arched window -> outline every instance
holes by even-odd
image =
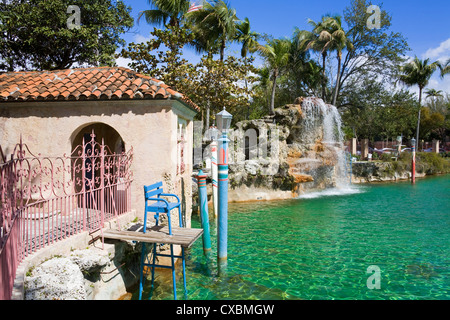
[[[245,160],[254,160],[258,158],[258,130],[253,128],[252,128],[245,130],[244,141],[244,148]]]

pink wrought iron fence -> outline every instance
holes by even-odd
[[[82,145],[77,146],[70,155],[64,155],[60,157],[47,157],[40,155],[34,156],[22,141],[17,145],[10,159],[0,165],[0,257],[1,263],[0,290],[0,300],[10,299],[17,268],[24,258],[40,249],[79,233],[87,231],[92,232],[98,231],[104,226],[104,222],[109,221],[131,210],[130,186],[133,179],[130,167],[133,155],[132,150],[119,154],[112,153],[106,144],[96,142],[94,132],[92,132],[90,141],[83,141]]]

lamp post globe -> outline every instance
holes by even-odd
[[[224,109],[216,115],[217,123],[218,128],[219,132],[224,133],[226,134],[228,131],[231,125],[232,117],[232,115],[226,111],[226,110],[225,106]]]

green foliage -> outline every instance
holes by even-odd
[[[192,25],[192,30],[195,35],[195,45],[198,51],[215,52],[219,51],[220,57],[220,61],[224,61],[225,55],[225,51],[227,43],[235,39],[237,30],[237,21],[239,21],[236,15],[236,10],[223,0],[213,0],[209,1],[205,1],[202,10],[192,12],[187,15],[187,19]]]
[[[237,58],[230,56],[223,61],[214,60],[212,56],[208,54],[204,55],[199,63],[194,65],[182,58],[182,48],[193,40],[193,34],[185,27],[177,27],[169,26],[164,30],[155,28],[151,35],[151,40],[145,43],[130,43],[127,49],[123,49],[120,56],[131,59],[130,67],[137,71],[163,81],[174,89],[186,95],[204,110],[214,114],[224,107],[233,114],[236,121],[245,119],[250,104],[251,96],[249,88],[241,82],[246,79],[251,85],[255,80],[249,75],[251,71],[255,71],[252,66],[253,58]],[[166,50],[169,45],[172,50]],[[208,113],[208,118],[212,115]]]
[[[270,74],[269,78],[271,79],[272,83],[271,101],[269,106],[269,110],[270,114],[274,114],[275,102],[275,98],[277,83],[278,78],[285,73],[288,68],[289,63],[291,55],[291,50],[292,44],[289,39],[267,39],[266,44],[264,45],[259,45],[258,50],[259,53],[264,59]]]
[[[185,16],[190,6],[190,0],[148,0],[149,3],[153,9],[141,11],[139,16],[138,21],[143,17],[144,17],[147,23],[153,25],[161,26],[165,26],[180,27],[185,19]]]
[[[422,166],[422,171],[428,173],[426,174],[448,173],[450,172],[450,162],[448,158],[443,158],[440,154],[434,153],[428,152],[430,153],[417,153],[417,157],[416,160],[418,164]]]
[[[416,171],[419,173],[425,173],[428,175],[450,173],[450,159],[446,158],[442,155],[435,153],[430,153],[420,152],[416,154]],[[397,160],[392,159],[391,155],[385,154],[382,155],[380,160],[384,162],[388,162],[390,164],[386,168],[389,174],[393,175],[395,172],[399,173],[406,172],[410,172],[412,163],[412,154],[409,152],[404,152],[399,155]]]
[[[48,0],[44,1],[34,0],[24,1],[14,0],[7,3],[0,4],[0,11],[9,18],[3,17],[2,21],[0,44],[0,58],[4,60],[7,70],[12,71],[17,68],[42,70],[70,68],[74,63],[92,65],[115,65],[114,52],[124,41],[119,36],[135,24],[130,14],[131,9],[121,1],[101,0]],[[78,5],[81,11],[81,28],[70,30],[67,26],[67,21],[71,14],[66,13],[69,5]]]
[[[349,103],[355,89],[358,89],[358,82],[361,77],[377,78],[379,83],[383,82],[385,86],[391,84],[397,80],[398,70],[400,66],[404,63],[406,54],[409,49],[407,42],[402,34],[390,31],[392,24],[392,17],[383,8],[382,4],[379,5],[381,12],[381,28],[369,30],[367,27],[367,20],[370,15],[366,12],[371,2],[367,0],[351,0],[350,5],[344,9],[344,19],[348,26],[347,37],[353,45],[353,50],[346,51],[343,57],[340,85],[340,89],[338,99],[337,106],[345,105]]]
[[[409,86],[417,85],[420,89],[419,96],[419,102],[421,105],[422,91],[427,85],[430,79],[434,72],[439,67],[437,62],[430,63],[430,59],[421,60],[416,57],[413,61],[405,64],[401,69],[401,73],[399,76],[400,81],[404,83]]]
[[[241,57],[247,57],[248,52],[254,52],[257,50],[258,42],[260,35],[251,29],[250,22],[248,18],[246,18],[237,24],[236,27],[235,39],[237,42],[242,44]]]
[[[158,79],[171,86],[173,89],[187,94],[195,69],[195,67],[186,60],[182,58],[182,47],[194,39],[192,34],[186,27],[177,27],[169,26],[163,30],[155,28],[151,33],[151,39],[145,43],[130,43],[126,49],[122,49],[120,56],[132,60],[129,66],[136,71]]]
[[[359,139],[367,138],[372,141],[386,139],[396,137],[402,135],[406,137],[412,137],[415,130],[417,118],[417,102],[414,96],[409,92],[402,90],[398,92],[392,92],[387,90],[382,83],[368,77],[362,77],[359,82],[359,85],[355,83],[355,88],[349,102],[350,107],[345,108],[341,108],[343,119],[347,132],[351,131],[353,136]]]
[[[420,130],[421,138],[428,140],[435,138],[439,139],[440,137],[439,130],[445,127],[445,116],[438,112],[433,112],[430,108],[426,108],[422,108],[422,113],[421,117]]]
[[[383,161],[384,162],[388,162],[392,160],[392,155],[388,153],[384,153],[380,155],[379,156],[379,160]]]
[[[450,74],[450,59],[449,59],[445,62],[447,63],[439,63],[438,66],[440,70],[442,79],[446,75]]]
[[[325,72],[325,60],[328,54],[334,51],[337,53],[338,67],[336,74],[336,83],[334,87],[334,92],[332,100],[332,104],[335,105],[336,103],[339,90],[341,75],[342,59],[342,55],[344,48],[351,52],[353,49],[353,45],[348,36],[348,33],[343,29],[341,16],[337,15],[333,16],[324,16],[320,22],[316,23],[310,19],[309,22],[313,28],[312,32],[306,31],[296,30],[295,35],[299,42],[299,46],[307,50],[312,49],[321,53],[323,66],[322,71]],[[324,73],[323,78],[323,84],[322,99],[326,102],[326,77]]]

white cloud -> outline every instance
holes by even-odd
[[[134,37],[134,42],[137,43],[145,43],[151,40],[152,37],[146,37],[140,34],[136,34]]]
[[[148,41],[152,38],[151,36],[147,37],[144,36],[140,34],[135,34],[130,42],[139,43],[144,43]],[[132,62],[132,59],[120,57],[116,59],[116,62],[117,66],[122,67],[129,68],[128,64]],[[122,48],[118,48],[120,49],[116,50],[116,54],[120,54]],[[123,47],[126,48],[126,47],[127,46]]]
[[[128,64],[132,62],[132,60],[128,58],[126,58],[120,57],[116,59],[116,62],[117,66],[122,67],[129,68]]]
[[[422,56],[423,60],[428,58],[434,61],[446,62],[450,57],[450,38],[440,43],[438,47],[428,49]],[[426,89],[432,89],[441,90],[444,92],[450,93],[450,76],[446,76],[445,78],[441,79],[439,69],[437,69],[430,80]]]
[[[435,59],[438,60],[443,61],[449,58],[450,56],[450,38],[446,40],[442,42],[441,42],[439,46],[435,48],[431,48],[427,50],[423,56],[425,58]]]
[[[442,91],[450,94],[450,76],[447,76],[442,79],[440,75],[439,69],[433,76],[430,80],[427,89],[431,89],[442,90]]]

